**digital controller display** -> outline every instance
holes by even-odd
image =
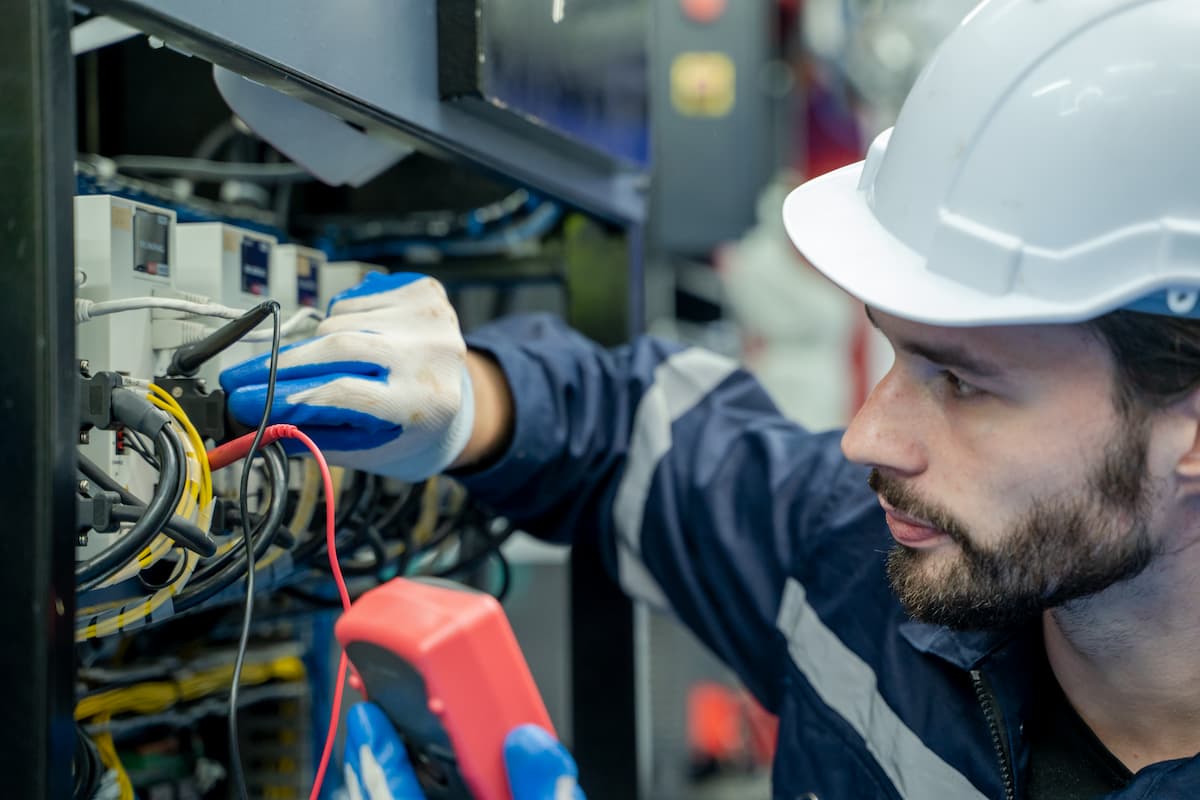
[[[297,304],[302,307],[316,307],[318,303],[319,291],[319,264],[317,259],[302,255],[297,257]]]
[[[271,252],[271,246],[266,242],[246,236],[242,239],[241,250],[241,288],[243,292],[263,297],[269,293],[269,264]]]
[[[141,209],[135,209],[133,215],[133,253],[134,271],[148,275],[166,277],[170,276],[169,259],[169,246],[170,216]]]

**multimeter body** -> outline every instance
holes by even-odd
[[[547,711],[500,603],[488,595],[444,582],[396,578],[364,594],[339,621],[334,630],[352,665],[354,683],[386,714],[403,739],[427,800],[512,800],[502,753],[504,740],[510,729],[530,722],[554,733]]]

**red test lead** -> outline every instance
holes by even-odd
[[[330,566],[344,610],[350,610],[350,599],[337,556],[335,542],[335,495],[330,471],[324,456],[314,442],[294,425],[284,424],[274,424],[264,429],[260,447],[285,438],[298,440],[310,450],[321,472],[326,501],[326,544]],[[326,739],[310,796],[310,800],[317,800],[330,759],[340,717],[340,709],[347,668],[346,655],[343,651],[340,658],[331,711],[331,717]],[[217,470],[245,457],[253,444],[254,434],[249,433],[219,446],[207,452],[211,469]]]

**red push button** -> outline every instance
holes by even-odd
[[[681,7],[687,17],[697,23],[708,24],[714,22],[724,14],[727,6],[727,0],[681,0]]]

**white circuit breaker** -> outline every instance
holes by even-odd
[[[217,222],[179,224],[178,229],[179,255],[176,272],[176,285],[181,290],[202,295],[216,302],[238,309],[248,309],[274,296],[275,288],[271,279],[271,265],[276,243],[274,236]],[[217,388],[220,371],[249,357],[269,350],[269,343],[242,343],[234,345],[203,366],[199,375],[211,388]],[[216,327],[220,320],[208,320],[206,324]]]
[[[326,256],[322,251],[294,244],[277,245],[272,259],[271,276],[274,296],[280,303],[284,318],[289,317],[302,307],[321,308],[320,301],[322,269],[326,263]]]
[[[177,271],[176,285],[181,290],[203,295],[217,302],[237,308],[247,309],[275,295],[271,280],[271,262],[277,239],[273,236],[217,222],[179,224],[177,234],[180,250]]]
[[[358,261],[342,261],[326,263],[321,270],[319,298],[319,308],[323,311],[327,310],[330,300],[338,294],[359,284],[369,272],[388,272],[384,268],[377,265]]]
[[[106,195],[75,197],[75,263],[79,298],[101,301],[171,293],[178,252],[174,211]],[[87,360],[92,371],[110,370],[149,380],[155,376],[156,358],[152,346],[152,311],[136,310],[101,316],[76,326],[76,351],[79,358]],[[79,450],[120,483],[144,500],[150,498],[156,473],[129,448],[124,432],[92,430]],[[117,534],[92,534],[85,548],[79,548],[78,558],[86,558],[104,549]]]

